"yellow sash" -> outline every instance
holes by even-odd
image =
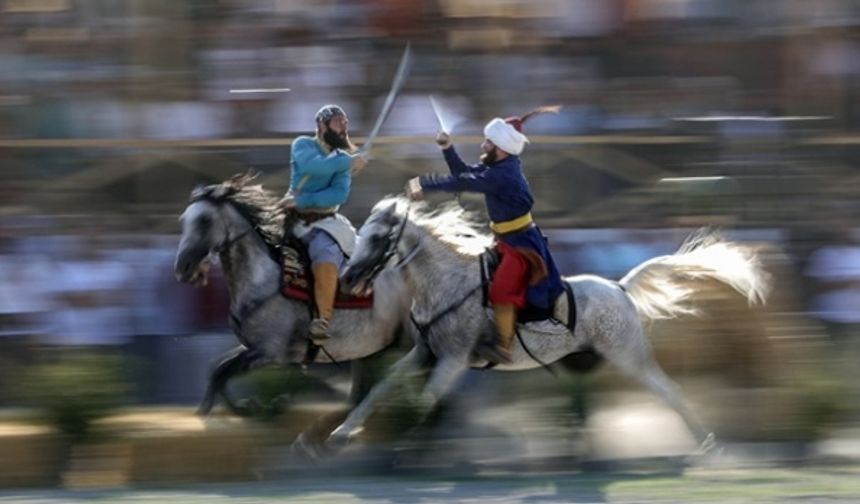
[[[505,234],[519,230],[533,223],[533,219],[531,213],[529,213],[511,220],[500,222],[491,222],[490,226],[493,231],[498,234]]]

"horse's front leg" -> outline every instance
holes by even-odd
[[[337,450],[348,444],[352,437],[362,429],[366,420],[375,408],[378,402],[389,394],[394,387],[411,373],[417,373],[427,366],[430,359],[429,350],[423,346],[416,346],[410,352],[395,363],[391,368],[389,375],[377,385],[371,389],[366,398],[350,412],[345,421],[331,433],[325,444],[328,449]]]
[[[430,377],[419,398],[419,423],[422,423],[432,412],[438,403],[447,396],[450,391],[454,388],[469,368],[467,360],[457,356],[452,356],[439,360],[436,366],[434,367]]]
[[[358,405],[365,398],[372,388],[379,380],[384,370],[380,369],[380,356],[383,352],[351,362],[352,383],[348,400],[349,406],[342,409],[322,416],[312,426],[301,433],[293,443],[291,450],[300,453],[315,460],[322,459],[327,455],[324,444],[333,431],[345,421],[352,408]]]
[[[260,358],[260,353],[255,350],[240,345],[225,353],[219,363],[210,375],[209,383],[203,399],[197,411],[198,415],[204,416],[209,414],[213,408],[216,396],[221,396],[230,410],[237,413],[238,407],[233,404],[224,392],[227,381],[236,375],[246,373]]]

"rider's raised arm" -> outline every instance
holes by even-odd
[[[349,170],[352,160],[351,156],[339,150],[335,150],[327,155],[321,150],[317,141],[309,137],[300,137],[294,141],[291,150],[292,157],[294,166],[301,167],[302,175],[308,175],[315,176],[339,173]]]
[[[469,165],[464,162],[456,151],[453,145],[450,145],[442,151],[446,162],[452,174],[456,176],[463,174],[482,170],[484,168],[481,164],[475,165]]]
[[[328,186],[321,190],[312,192],[307,190],[299,191],[296,197],[296,203],[299,208],[326,208],[339,206],[345,203],[350,193],[351,181],[351,173],[347,171],[336,173]]]

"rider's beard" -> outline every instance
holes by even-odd
[[[347,132],[338,133],[328,128],[323,134],[323,141],[334,149],[340,149],[348,151],[353,151],[353,146],[350,141]]]
[[[496,149],[495,148],[491,150],[483,153],[480,157],[480,161],[485,165],[490,165],[495,163],[497,159]]]

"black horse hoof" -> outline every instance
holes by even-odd
[[[195,414],[200,417],[207,417],[210,415],[214,405],[213,401],[209,400],[204,400],[198,407]]]

